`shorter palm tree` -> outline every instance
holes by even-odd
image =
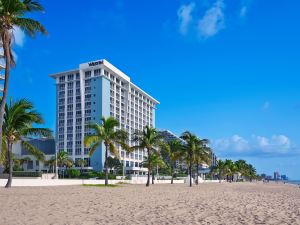
[[[155,175],[155,169],[158,168],[162,168],[166,166],[165,162],[164,161],[158,153],[153,153],[155,154],[151,154],[150,159],[150,161],[148,158],[144,160],[141,164],[141,167],[144,167],[149,168],[149,160],[150,162],[150,170],[152,174],[152,184],[154,184]]]
[[[226,159],[225,161],[225,165],[226,179],[228,183],[228,181],[231,182],[233,181],[234,174],[236,173],[236,167],[232,160],[228,159]]]
[[[199,182],[199,166],[204,163],[210,166],[211,162],[211,153],[212,151],[207,145],[209,141],[206,139],[199,139],[197,145],[197,147],[195,151],[194,158],[194,162],[196,165],[196,183],[198,186]]]
[[[20,141],[22,145],[27,151],[33,155],[40,161],[44,161],[45,159],[44,153],[28,142],[28,137],[36,136],[47,137],[52,137],[52,133],[49,129],[45,128],[34,128],[32,124],[43,124],[44,122],[42,117],[34,108],[32,103],[25,99],[22,99],[15,102],[10,101],[10,104],[5,106],[5,113],[3,127],[2,126],[3,138],[8,153],[7,157],[9,168],[9,177],[6,186],[7,188],[11,187],[13,166],[12,151],[12,145]]]
[[[226,172],[226,166],[224,161],[220,159],[220,160],[217,161],[217,165],[216,166],[212,168],[212,173],[217,174],[219,179],[220,184],[221,182],[221,181],[223,178]]]
[[[81,158],[76,161],[77,166],[80,166],[81,170],[82,172],[84,167],[85,166],[87,165],[87,161],[85,159]]]
[[[136,131],[133,136],[132,143],[133,141],[136,145],[130,148],[133,150],[144,149],[142,150],[146,149],[147,153],[147,154],[146,158],[148,162],[147,165],[148,171],[146,187],[149,187],[150,183],[150,175],[152,166],[150,165],[152,164],[151,159],[153,158],[152,154],[157,154],[158,152],[159,147],[161,146],[162,138],[156,129],[147,125],[145,127],[143,131]]]
[[[112,117],[107,118],[103,117],[101,119],[101,124],[96,123],[92,123],[87,126],[92,130],[93,134],[86,136],[84,140],[85,147],[90,148],[89,154],[91,155],[95,152],[97,148],[102,146],[102,143],[104,143],[105,149],[105,164],[104,162],[105,170],[105,185],[108,185],[108,163],[107,165],[108,152],[119,159],[119,151],[116,145],[120,145],[125,151],[130,152],[131,150],[127,143],[128,143],[128,133],[125,131],[116,129],[119,127],[119,121]]]
[[[167,166],[170,168],[171,172],[171,184],[173,184],[174,177],[175,175],[176,161],[180,159],[182,154],[183,147],[183,143],[180,141],[176,139],[175,140],[171,140],[167,142],[162,143],[161,148],[161,152],[162,158],[163,158],[166,165]]]
[[[69,154],[65,151],[60,151],[57,155],[57,163],[58,167],[62,168],[65,167],[69,168],[73,166],[74,162],[73,161],[69,156]],[[54,159],[55,161],[55,156]]]
[[[22,158],[20,159],[20,163],[24,171],[24,164],[28,164],[31,160],[31,158],[27,156],[27,157]]]

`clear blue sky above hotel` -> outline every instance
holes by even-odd
[[[38,36],[33,40],[17,32],[15,50],[17,57],[17,67],[12,73],[10,93],[14,98],[28,97],[43,114],[49,127],[55,130],[55,89],[54,82],[48,75],[57,72],[77,68],[80,63],[102,58],[106,59],[130,76],[131,80],[162,103],[158,106],[156,126],[161,129],[168,129],[178,134],[188,129],[202,137],[209,138],[218,155],[223,158],[230,157],[234,159],[245,158],[255,165],[259,172],[271,173],[276,170],[286,174],[293,178],[300,178],[299,170],[300,164],[300,62],[300,16],[299,11],[300,1],[296,0],[283,1],[265,0],[191,0],[187,1],[163,0],[146,1],[132,0],[123,0],[110,1],[98,0],[82,1],[52,0],[42,2],[47,10],[43,15],[33,15],[44,24],[50,33],[47,37]]]

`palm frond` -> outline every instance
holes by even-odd
[[[45,161],[45,156],[43,152],[38,149],[34,146],[30,144],[30,143],[26,141],[22,141],[22,145],[27,151],[33,155],[39,160],[43,162]]]
[[[47,34],[47,31],[41,23],[35,20],[28,18],[14,18],[13,21],[13,23],[26,33],[28,35],[32,37],[34,37],[35,36],[37,32],[39,32],[43,34]]]

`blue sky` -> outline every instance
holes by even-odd
[[[158,1],[120,0],[112,1],[102,0],[78,1],[56,0],[42,2],[46,10],[44,14],[32,15],[44,24],[49,32],[49,36],[38,36],[34,39],[27,38],[19,30],[15,30],[16,41],[14,49],[17,57],[17,66],[12,73],[10,93],[14,98],[26,97],[34,102],[38,110],[43,113],[48,126],[55,130],[55,90],[54,81],[47,76],[53,73],[78,67],[79,63],[105,58],[129,75],[135,83],[160,101],[157,112],[157,128],[168,129],[178,134],[188,129],[201,137],[210,139],[217,154],[223,158],[229,157],[235,159],[243,158],[254,164],[259,172],[266,172],[270,174],[277,170],[295,179],[300,178],[299,170],[300,164],[300,88],[300,29],[300,15],[298,11],[300,4],[298,0],[279,1],[269,0],[170,0]]]

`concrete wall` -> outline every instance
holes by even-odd
[[[105,180],[91,180],[69,179],[48,179],[34,178],[36,179],[28,178],[14,178],[12,182],[12,186],[16,187],[27,186],[65,186],[72,185],[93,184],[105,184]],[[130,184],[146,184],[146,180],[138,179],[140,180],[109,180],[109,184],[116,184],[120,182],[122,182]],[[169,184],[172,182],[169,180],[155,180],[155,184]],[[6,179],[0,179],[0,187],[4,187],[7,181]],[[175,185],[176,184],[182,184],[185,182],[182,180],[174,180]]]

